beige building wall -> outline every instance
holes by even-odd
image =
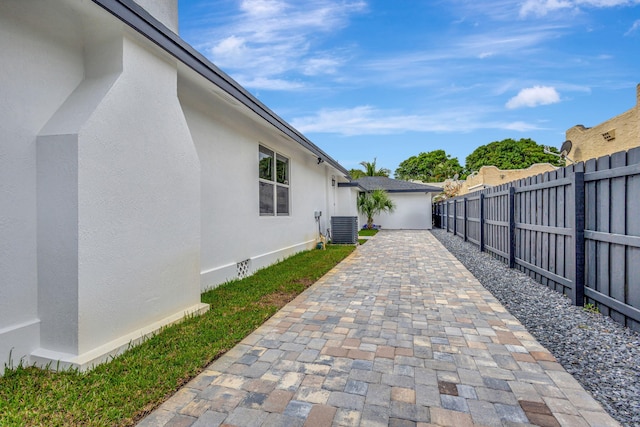
[[[640,83],[636,89],[637,102],[635,107],[594,127],[587,128],[582,125],[577,125],[567,130],[566,139],[572,141],[572,148],[568,154],[569,158],[576,162],[580,162],[640,146]],[[569,159],[566,164],[570,164]]]
[[[495,166],[484,166],[474,175],[469,177],[461,183],[461,187],[458,194],[461,195],[484,189],[485,188],[496,186],[524,178],[556,170],[557,168],[549,163],[537,163],[525,169],[517,169],[503,170],[499,169]]]

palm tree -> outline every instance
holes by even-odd
[[[388,195],[386,191],[381,189],[377,189],[370,192],[362,193],[358,198],[357,205],[358,203],[358,211],[362,214],[367,216],[367,229],[373,229],[373,217],[383,212],[393,212],[395,205]]]
[[[349,175],[350,175],[352,179],[356,180],[364,176],[365,176],[365,172],[359,169],[356,169],[354,168],[349,170]]]
[[[362,161],[360,164],[365,170],[353,169],[350,172],[351,177],[355,179],[359,178],[363,176],[381,176],[388,177],[391,172],[389,169],[383,168],[377,169],[376,162],[376,158],[374,158],[373,162]]]

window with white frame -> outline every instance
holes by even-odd
[[[260,215],[265,216],[288,216],[290,211],[289,200],[289,159],[261,145],[259,147],[259,195]]]

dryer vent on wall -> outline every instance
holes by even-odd
[[[331,216],[331,237],[332,243],[339,244],[354,244],[357,242],[358,234],[358,221],[356,216]]]

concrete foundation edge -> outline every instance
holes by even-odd
[[[209,310],[209,304],[199,303],[166,317],[159,321],[153,323],[85,353],[76,355],[39,348],[32,352],[30,357],[31,363],[37,366],[56,370],[77,369],[82,372],[87,371],[98,365],[109,361],[123,353],[128,349],[141,343],[154,335],[163,328],[182,321],[187,316],[201,315]]]
[[[22,362],[23,366],[30,363],[29,355],[37,347],[40,340],[40,319],[34,319],[32,320],[6,328],[0,329],[0,376],[3,375],[5,366],[11,368],[16,367]],[[7,343],[11,343],[10,348]]]
[[[304,242],[264,254],[258,255],[249,259],[249,271],[251,275],[260,269],[271,265],[283,260],[288,257],[302,251],[311,249],[315,247],[316,240],[310,240]],[[232,263],[201,272],[202,292],[212,289],[224,283],[238,278],[236,263]]]

